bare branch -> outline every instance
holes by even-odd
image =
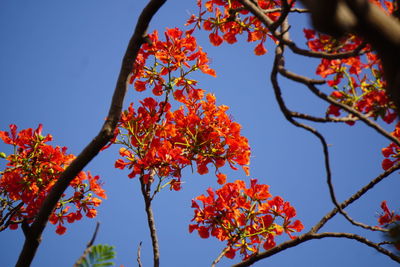
[[[141,267],[142,267],[141,256],[141,250],[142,240],[139,244],[137,251],[137,258],[138,266]]]
[[[297,118],[303,119],[315,122],[327,123],[328,122],[338,123],[349,122],[354,122],[358,120],[357,118],[348,116],[346,117],[341,118],[333,117],[324,117],[326,118],[317,117],[307,114],[291,111],[290,113],[292,117]]]
[[[325,167],[326,173],[326,177],[332,202],[336,207],[341,214],[353,225],[361,227],[365,229],[376,231],[385,231],[378,227],[370,226],[360,222],[358,222],[353,219],[342,209],[337,200],[336,197],[333,184],[329,156],[328,145],[323,135],[314,128],[304,124],[299,123],[293,119],[290,112],[285,106],[282,98],[280,95],[280,89],[277,80],[276,76],[279,68],[283,67],[284,63],[283,56],[283,46],[278,46],[276,50],[276,57],[274,63],[274,68],[271,75],[271,79],[275,92],[277,99],[280,104],[281,109],[285,115],[286,119],[296,126],[304,129],[308,131],[317,137],[320,141],[323,148],[324,160]]]
[[[317,89],[313,84],[317,84],[315,80],[296,74],[291,72],[286,69],[281,65],[279,68],[279,73],[285,77],[292,80],[302,83],[307,86],[310,90],[312,92],[317,96],[325,100],[331,104],[338,106],[350,114],[358,118],[362,121],[368,126],[374,129],[379,133],[400,147],[400,141],[385,130],[378,124],[369,119],[365,115],[346,105],[336,101],[336,100]]]
[[[370,190],[377,184],[394,172],[400,169],[400,163],[398,163],[390,168],[380,175],[375,178],[362,188],[340,204],[340,207],[343,209],[354,202]],[[311,230],[311,232],[316,232],[324,226],[327,221],[337,214],[339,210],[335,208],[322,218],[320,222],[315,225]]]
[[[159,251],[159,244],[156,230],[155,221],[151,205],[152,198],[151,197],[151,184],[154,179],[155,174],[157,173],[153,170],[151,170],[150,177],[148,181],[144,181],[143,175],[141,175],[140,180],[141,186],[141,190],[145,203],[145,209],[146,211],[148,224],[152,241],[153,253],[153,257],[154,267],[158,267],[159,265],[160,252]]]
[[[368,246],[389,257],[393,260],[400,263],[400,257],[396,255],[390,251],[379,246],[379,244],[373,242],[361,236],[355,234],[347,233],[336,233],[327,232],[318,234],[314,233],[307,233],[300,236],[295,239],[285,242],[271,249],[264,252],[258,254],[238,264],[232,265],[232,267],[240,267],[249,266],[258,261],[269,257],[288,249],[310,240],[326,238],[328,237],[335,238],[344,238],[352,240],[357,241]]]
[[[214,261],[212,263],[211,267],[215,267],[218,262],[219,262],[229,249],[229,247],[225,247],[227,248],[224,248]]]
[[[30,265],[33,259],[41,240],[42,233],[48,221],[49,217],[61,196],[71,182],[76,176],[99,152],[109,141],[114,135],[114,131],[119,120],[127,87],[126,85],[127,79],[132,70],[137,54],[141,46],[144,41],[144,37],[149,24],[153,16],[167,0],[151,0],[143,10],[139,18],[133,35],[129,42],[126,52],[123,59],[121,68],[112,100],[107,119],[99,133],[78,156],[71,164],[61,175],[59,179],[45,200],[35,220],[31,226],[30,235],[26,237],[23,249],[20,255],[16,266],[21,267]]]

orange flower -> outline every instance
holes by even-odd
[[[259,55],[264,55],[267,51],[263,43],[259,43],[255,48],[254,51],[255,55],[261,56]]]
[[[298,220],[292,223],[291,220],[296,214],[295,210],[289,203],[278,197],[268,200],[272,197],[268,190],[268,185],[258,184],[256,179],[252,179],[248,189],[243,181],[238,180],[233,183],[226,183],[219,189],[214,192],[210,187],[207,191],[208,196],[202,195],[195,198],[192,202],[192,206],[194,210],[193,224],[189,225],[189,232],[197,231],[202,238],[208,238],[210,234],[219,240],[227,242],[226,247],[227,253],[224,255],[229,258],[233,258],[238,250],[244,259],[258,253],[259,245],[256,244],[262,244],[263,248],[267,250],[275,246],[275,236],[285,233],[291,238],[294,238],[291,233],[301,231],[303,227],[302,223]],[[233,246],[241,248],[233,250]],[[280,219],[284,222],[279,226]],[[200,202],[202,206],[198,203],[196,201]]]
[[[16,213],[13,217],[9,219],[10,228],[17,228],[21,221],[32,223],[32,218],[36,216],[39,208],[49,192],[58,179],[60,175],[75,157],[66,153],[66,147],[54,147],[45,143],[52,140],[52,135],[42,136],[42,125],[39,125],[34,131],[32,128],[21,130],[18,134],[16,125],[10,125],[10,133],[2,131],[0,131],[0,137],[5,143],[13,145],[15,154],[9,155],[6,159],[8,163],[0,179],[0,193],[17,202],[23,204],[20,208],[15,208],[11,201],[9,209],[15,209]],[[93,193],[102,198],[106,198],[104,190],[99,182],[99,176],[94,177],[88,172],[81,172],[74,178],[70,184],[70,189],[68,194],[64,194],[62,198],[51,215],[49,221],[53,224],[58,224],[56,231],[59,234],[64,234],[66,229],[63,225],[65,220],[70,223],[80,219],[79,215],[81,210],[98,206],[101,201],[96,198],[88,197]],[[85,189],[87,184],[90,184],[90,188]]]

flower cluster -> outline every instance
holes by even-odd
[[[275,246],[275,236],[285,233],[293,239],[292,233],[301,231],[303,227],[302,223],[298,220],[293,221],[296,212],[289,202],[285,202],[280,196],[274,197],[269,193],[269,186],[262,184],[258,184],[256,179],[252,179],[248,188],[244,181],[238,180],[233,183],[227,183],[221,188],[214,192],[211,188],[207,190],[208,196],[202,195],[191,201],[194,209],[194,224],[189,225],[189,232],[197,230],[201,238],[207,238],[211,235],[222,241],[227,241],[225,257],[234,258],[237,251],[242,255],[244,260],[259,252],[261,246],[266,250]]]
[[[1,172],[0,187],[0,201],[6,208],[9,215],[9,219],[5,221],[2,217],[2,224],[8,224],[10,229],[16,229],[19,223],[31,223],[36,215],[47,195],[61,174],[74,158],[72,154],[66,154],[66,147],[55,147],[45,144],[53,139],[51,135],[41,136],[42,124],[35,130],[30,128],[22,130],[17,133],[17,126],[10,124],[10,132],[0,131],[0,137],[4,143],[14,146],[14,153],[7,156],[3,153],[0,155],[7,160],[6,169]],[[92,196],[93,193],[99,197],[107,198],[99,180],[99,176],[94,177],[88,172],[81,172],[70,184],[71,192],[68,196],[64,194],[58,203],[56,208],[51,215],[50,222],[54,224],[58,224],[56,231],[58,234],[62,234],[66,231],[65,222],[71,223],[82,218],[82,213],[91,218],[96,216],[96,207],[100,205],[101,199]]]
[[[198,46],[195,38],[188,33],[184,33],[177,28],[172,29],[167,29],[165,33],[165,41],[159,40],[157,30],[148,35],[148,42],[142,45],[135,62],[130,82],[134,84],[134,88],[139,92],[145,91],[147,87],[152,87],[152,91],[154,95],[159,96],[171,89],[174,84],[190,87],[195,81],[189,80],[185,77],[190,73],[197,70],[201,70],[202,72],[215,77],[215,71],[208,67],[209,60],[206,53],[202,51],[202,48]],[[153,59],[153,66],[145,66],[149,58]],[[177,77],[172,77],[175,72]]]
[[[197,46],[196,39],[190,35],[192,31],[184,33],[178,29],[168,29],[165,33],[165,41],[160,40],[156,31],[148,36],[149,41],[142,46],[135,64],[130,82],[134,85],[135,91],[141,92],[151,88],[154,97],[145,97],[137,108],[132,104],[123,112],[118,127],[118,135],[113,142],[124,146],[119,150],[121,158],[114,163],[116,168],[130,170],[129,178],[140,176],[144,184],[153,184],[155,175],[160,179],[154,193],[169,184],[171,190],[181,190],[181,171],[187,166],[195,167],[199,174],[208,174],[210,166],[214,167],[217,180],[223,187],[215,191],[208,189],[209,197],[201,196],[196,199],[203,202],[203,209],[194,201],[196,224],[190,225],[190,231],[198,230],[203,238],[210,234],[228,243],[227,257],[233,258],[238,249],[244,258],[257,251],[261,245],[266,249],[273,247],[275,243],[274,237],[285,232],[291,237],[292,232],[301,231],[303,227],[300,221],[291,221],[296,214],[294,208],[279,197],[272,198],[268,191],[268,186],[257,184],[257,180],[252,180],[250,187],[246,188],[245,182],[227,183],[227,176],[219,170],[227,164],[236,171],[239,164],[249,176],[250,150],[247,139],[241,135],[241,126],[226,113],[229,108],[224,105],[217,105],[215,96],[197,87],[197,81],[189,77],[192,72],[198,70],[215,77],[215,73],[208,65],[209,60],[201,48]],[[171,99],[175,99],[175,103],[171,103]],[[282,224],[277,223],[281,218]]]
[[[400,161],[400,147],[394,143],[393,142],[386,147],[382,149],[382,153],[385,158],[382,162],[382,167],[385,171],[386,170],[392,167],[392,166]],[[397,123],[395,130],[392,133],[393,136],[400,140],[400,123]]]
[[[204,3],[205,10],[203,12],[203,4],[201,0],[198,0],[199,12],[198,16],[194,15],[191,16],[186,25],[194,24],[194,28],[190,31],[193,31],[197,28],[202,28],[207,31],[210,31],[209,38],[210,42],[215,46],[218,46],[225,42],[232,44],[237,42],[237,35],[241,35],[247,32],[247,42],[258,42],[253,52],[257,55],[264,55],[267,51],[264,45],[268,37],[275,41],[275,38],[263,24],[263,23],[254,16],[249,15],[249,11],[245,9],[239,1],[219,0],[209,0]],[[276,9],[280,7],[282,1],[258,0],[257,3],[259,7],[265,10],[265,14],[273,21],[276,21],[280,15],[280,11]]]
[[[132,169],[129,177],[133,177],[155,169],[159,177],[174,177],[170,184],[175,191],[180,189],[181,170],[186,166],[196,164],[198,174],[205,174],[209,172],[207,165],[212,164],[216,169],[219,183],[225,183],[224,176],[217,170],[227,163],[234,169],[236,164],[244,167],[249,164],[250,150],[247,139],[240,134],[240,125],[232,121],[226,113],[228,107],[216,105],[215,96],[209,93],[205,98],[203,90],[193,89],[188,93],[182,89],[174,92],[175,99],[185,104],[173,112],[169,103],[163,102],[158,102],[153,98],[147,98],[141,101],[141,105],[136,111],[132,105],[124,113],[121,119],[119,128],[121,132],[119,143],[125,144],[120,150],[120,155],[126,160],[120,159],[116,161],[115,167],[122,169],[127,166]],[[165,114],[165,118],[160,120],[161,114]]]
[[[121,169],[128,168],[133,170],[128,176],[132,178],[138,175],[142,176],[146,183],[151,179],[150,173],[155,172],[161,179],[172,178],[168,183],[173,190],[181,190],[181,170],[187,166],[196,165],[198,174],[205,174],[209,172],[208,165],[215,166],[218,182],[222,184],[225,180],[225,175],[218,170],[227,163],[234,169],[236,164],[242,166],[246,172],[250,156],[250,150],[247,139],[240,134],[241,126],[230,118],[226,113],[229,107],[222,105],[217,107],[215,96],[211,94],[205,95],[205,91],[196,87],[198,82],[188,77],[190,73],[198,70],[215,77],[215,73],[208,65],[209,60],[207,56],[197,44],[195,38],[176,29],[168,29],[165,33],[165,41],[161,41],[156,32],[149,35],[150,42],[142,46],[137,58],[131,81],[138,92],[145,91],[149,87],[153,87],[152,93],[156,96],[163,96],[165,100],[159,101],[152,97],[148,97],[141,101],[139,107],[135,110],[132,103],[127,110],[123,112],[118,127],[119,139],[113,142],[124,145],[120,150],[120,155],[124,158],[116,160],[115,167]],[[176,110],[172,110],[170,102],[172,96],[179,105]],[[145,65],[150,59],[153,64],[151,67]]]
[[[383,213],[379,216],[378,221],[379,225],[382,226],[386,227],[396,222],[400,222],[400,215],[396,214],[395,213],[395,212],[389,210],[388,206],[386,201],[382,201],[381,206],[382,211],[383,209]]]
[[[400,224],[400,215],[395,213],[394,211],[390,211],[387,205],[386,201],[382,201],[381,206],[382,211],[383,209],[383,213],[379,216],[378,221],[379,225],[389,230],[388,237],[393,240],[392,241],[394,245],[397,250],[400,250],[400,234],[399,230]]]
[[[363,55],[340,59],[322,59],[315,72],[323,78],[332,77],[326,81],[332,87],[336,90],[331,93],[331,97],[339,102],[347,105],[375,119],[382,118],[385,122],[390,124],[395,120],[396,116],[394,104],[389,100],[384,89],[386,83],[382,78],[382,68],[375,52],[371,52],[370,46],[366,45],[362,50]],[[313,30],[304,29],[306,39],[310,50],[326,52],[332,54],[349,52],[354,50],[362,45],[362,40],[358,37],[353,35],[349,35],[339,40],[327,35],[317,33]],[[340,107],[334,105],[330,105],[327,111],[327,115],[340,116]],[[340,84],[343,89],[338,89]],[[355,122],[348,122],[351,125]]]

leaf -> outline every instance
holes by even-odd
[[[84,254],[81,257],[75,264],[74,267],[95,267],[114,266],[114,262],[109,261],[115,258],[115,255],[114,246],[105,245],[99,244],[100,245],[96,245],[92,246],[85,250]]]

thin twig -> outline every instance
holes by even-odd
[[[326,118],[317,117],[307,114],[291,111],[290,110],[290,115],[295,118],[298,118],[307,120],[315,122],[327,123],[328,122],[338,123],[349,122],[354,122],[358,120],[356,117],[351,117],[349,116],[341,118],[335,117],[324,117]]]
[[[311,133],[319,139],[323,148],[324,160],[326,174],[326,178],[332,203],[333,203],[341,214],[352,224],[359,227],[370,230],[375,231],[388,231],[378,227],[372,226],[359,222],[355,220],[345,211],[341,207],[337,200],[333,184],[330,164],[329,155],[328,145],[323,135],[314,128],[304,124],[299,123],[292,119],[290,112],[286,117],[291,123],[298,127],[303,128]],[[286,73],[288,72],[284,67],[284,59],[283,57],[284,47],[281,43],[276,50],[276,58],[274,62],[274,66],[273,75],[271,73],[271,78],[273,85],[275,89],[280,91],[276,76],[278,71]],[[279,102],[281,102],[284,107],[282,111],[288,113],[288,111],[284,104],[283,99],[280,99]],[[284,32],[288,25],[286,20],[282,25],[282,31]],[[296,77],[297,81],[301,81],[308,78],[297,75]]]
[[[345,208],[357,200],[366,193],[370,190],[377,184],[394,172],[400,169],[400,163],[399,163],[386,170],[386,171],[375,178],[355,193],[353,194],[346,200],[341,203],[340,206],[343,210]],[[334,209],[324,216],[310,231],[311,232],[316,232],[324,226],[328,220],[329,220],[338,213],[339,209],[335,208]]]
[[[219,262],[229,249],[229,247],[225,247],[227,248],[224,248],[214,261],[212,262],[211,267],[215,267],[218,262]]]
[[[141,186],[141,190],[144,200],[145,204],[145,208],[147,216],[147,220],[151,237],[153,250],[153,257],[154,267],[158,267],[159,265],[160,252],[159,251],[159,244],[156,229],[155,220],[151,206],[151,180],[152,182],[156,173],[154,170],[151,170],[149,180],[146,184],[143,178],[143,175],[141,175],[140,180]]]
[[[242,267],[249,266],[260,260],[267,258],[288,249],[310,240],[326,238],[344,238],[356,241],[366,245],[370,247],[387,256],[393,260],[400,263],[400,256],[398,256],[392,252],[367,239],[366,238],[355,234],[349,233],[336,233],[332,232],[318,233],[310,233],[310,232],[300,236],[295,239],[287,241],[283,243],[264,252],[258,254],[240,263],[232,265],[232,267]]]
[[[331,97],[327,95],[318,89],[314,84],[316,84],[314,80],[304,76],[296,74],[286,69],[282,66],[279,66],[279,73],[285,77],[294,81],[299,82],[307,86],[314,94],[320,98],[325,100],[331,104],[338,106],[350,114],[358,118],[362,121],[368,126],[376,130],[380,134],[388,139],[400,147],[400,141],[385,130],[378,124],[369,119],[369,118],[360,112],[348,106],[337,101]]]
[[[141,256],[141,251],[142,241],[140,241],[137,251],[137,258],[138,266],[141,267],[142,267]]]
[[[16,214],[15,213],[19,211],[20,209],[24,204],[23,202],[22,202],[17,205],[17,206],[13,208],[9,211],[7,213],[0,221],[0,232],[6,229],[10,224],[15,223],[12,221],[12,217]]]
[[[145,39],[144,37],[149,24],[152,18],[167,0],[151,0],[143,10],[139,18],[133,35],[129,42],[126,52],[123,59],[121,68],[112,100],[107,119],[99,133],[86,147],[61,175],[57,182],[53,187],[43,203],[37,216],[31,227],[30,235],[26,237],[24,245],[16,265],[18,267],[30,266],[41,240],[41,236],[51,214],[64,191],[66,190],[70,183],[78,174],[99,152],[109,141],[114,136],[114,132],[120,117],[124,99],[127,88],[126,83],[128,77],[132,70],[138,52]]]

